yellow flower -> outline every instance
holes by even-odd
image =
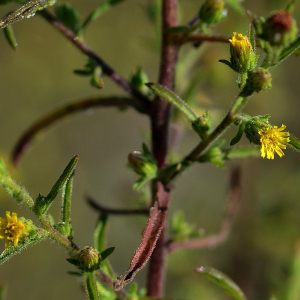
[[[6,219],[4,218],[0,218],[0,239],[2,239],[6,238],[7,240],[5,244],[5,248],[8,248],[13,241],[15,247],[16,245],[17,247],[20,237],[22,236],[23,232],[26,228],[26,227],[21,220],[18,221],[16,213],[12,213],[12,215],[9,214],[11,213],[7,211],[6,214]]]
[[[286,147],[285,143],[287,143],[290,141],[288,132],[282,132],[286,127],[287,126],[283,125],[279,128],[276,126],[272,127],[268,127],[264,129],[259,130],[258,132],[261,136],[260,140],[261,144],[261,157],[263,157],[264,158],[267,154],[267,159],[274,159],[274,152],[276,152],[281,158],[284,154],[282,150],[282,149],[286,149]]]
[[[230,44],[231,62],[232,69],[239,73],[244,73],[248,71],[251,71],[256,65],[258,57],[255,54],[253,49],[247,36],[244,36],[235,32],[234,31],[232,39],[229,39]]]

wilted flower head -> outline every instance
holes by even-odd
[[[283,10],[275,13],[266,20],[263,24],[262,29],[262,33],[260,37],[267,41],[272,45],[277,45],[277,46],[281,45],[286,46],[290,44],[296,37],[298,31],[297,27],[296,22],[289,12],[285,10]]]

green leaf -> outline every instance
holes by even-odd
[[[76,34],[80,20],[80,16],[77,10],[67,3],[62,3],[55,6],[55,12],[56,16],[60,22],[61,22],[74,33]]]
[[[101,77],[102,73],[102,71],[100,67],[99,66],[95,68],[93,72],[93,75],[90,81],[91,85],[97,88],[102,89],[104,88],[104,84]]]
[[[79,265],[79,263],[77,259],[75,259],[67,258],[66,260],[71,264],[77,266]]]
[[[13,49],[13,50],[17,50],[18,43],[17,42],[14,34],[13,29],[11,25],[6,26],[3,30],[5,37],[9,44]]]
[[[227,291],[230,294],[238,300],[246,300],[246,298],[244,294],[240,288],[239,288],[235,282],[226,275],[219,271],[215,269],[207,267],[201,267],[194,270],[198,273],[204,277],[208,278],[208,279],[217,284]]]
[[[246,11],[244,7],[240,4],[245,0],[227,0],[225,4],[229,6],[239,14],[241,15],[245,15]]]
[[[34,209],[38,214],[45,214],[61,189],[62,189],[66,182],[72,175],[78,161],[78,157],[76,154],[71,160],[65,169],[62,174],[56,182],[49,193],[45,198],[41,195],[39,195],[35,202]]]
[[[239,129],[237,135],[231,140],[230,145],[231,146],[232,146],[238,143],[242,137],[244,132],[245,126],[245,122],[241,122],[239,126]]]
[[[294,136],[292,135],[289,136],[290,142],[289,140],[288,146],[290,146],[290,147],[298,152],[300,151],[300,140]]]
[[[232,69],[232,66],[230,62],[224,59],[221,59],[218,61],[226,65]]]
[[[104,251],[105,251],[107,227],[108,227],[108,215],[104,213],[101,213],[97,222],[94,232],[94,246],[96,250],[100,253]],[[101,269],[112,278],[114,277],[114,274],[108,260],[104,260],[106,261],[101,262]]]
[[[198,117],[192,109],[188,106],[186,102],[185,102],[177,95],[172,91],[165,87],[158,84],[152,83],[147,83],[146,85],[157,95],[161,98],[167,101],[172,104],[177,108],[183,113],[184,113],[191,123],[195,123],[198,121]]]
[[[24,250],[30,246],[35,244],[43,240],[48,237],[48,233],[44,231],[40,230],[39,233],[37,233],[31,237],[24,240],[24,242],[18,244],[18,246],[14,247],[15,246],[11,246],[3,251],[0,255],[0,265],[1,265],[8,261],[9,259],[18,254],[23,250]]]
[[[104,213],[101,213],[97,222],[94,232],[94,246],[100,254],[105,248],[105,243],[106,237],[107,225],[108,215]]]
[[[14,23],[23,19],[33,17],[36,13],[38,11],[50,6],[54,5],[56,2],[56,0],[31,0],[23,5],[15,11],[9,14],[3,18],[0,22],[0,29],[4,28],[8,25]]]
[[[74,172],[72,172],[71,176],[67,179],[63,187],[62,202],[61,208],[62,206],[61,214],[61,218],[62,222],[65,222],[70,223],[71,221],[71,197],[73,185]]]
[[[108,257],[114,252],[115,248],[116,247],[111,247],[109,248],[108,248],[100,253],[101,257],[102,262],[104,260]]]
[[[94,9],[93,11],[85,20],[79,31],[80,31],[80,35],[83,35],[85,31],[90,24],[92,22],[95,20],[105,12],[107,11],[115,5],[125,0],[107,0]]]
[[[284,49],[282,51],[280,55],[279,60],[277,64],[278,64],[284,60],[290,55],[298,49],[300,45],[300,35],[298,38],[287,47]]]

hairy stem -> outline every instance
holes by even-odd
[[[162,0],[162,44],[160,70],[159,83],[170,89],[172,89],[174,85],[174,76],[178,50],[178,47],[171,44],[170,37],[165,31],[168,28],[177,26],[177,0]],[[159,169],[163,168],[167,161],[168,141],[169,120],[170,108],[170,104],[156,96],[153,104],[151,118],[152,142],[152,150]],[[165,274],[165,260],[166,252],[164,247],[166,239],[165,228],[163,228],[151,257],[148,274],[147,291],[149,297],[161,297],[163,294],[163,286]],[[156,194],[161,192],[159,190],[165,188],[153,182],[152,199],[157,200]],[[163,193],[163,197],[170,198],[170,190],[167,192]]]

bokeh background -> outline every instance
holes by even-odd
[[[67,119],[38,139],[16,168],[11,165],[11,152],[22,132],[43,115],[64,104],[93,95],[127,95],[108,78],[104,78],[105,89],[101,90],[91,87],[88,79],[73,74],[74,69],[82,68],[86,61],[84,56],[52,27],[40,17],[36,17],[14,24],[14,30],[19,46],[15,52],[7,44],[4,35],[0,36],[1,49],[0,62],[0,152],[14,178],[25,187],[34,198],[40,193],[46,195],[74,153],[80,157],[75,176],[72,209],[72,220],[76,243],[81,247],[92,244],[92,234],[98,214],[85,203],[84,195],[89,193],[103,204],[114,207],[136,207],[140,196],[132,191],[132,185],[138,177],[126,167],[127,154],[134,150],[140,150],[142,142],[149,143],[149,120],[132,109],[122,112],[113,108],[96,109]],[[250,299],[269,299],[273,295],[283,300],[291,278],[291,271],[300,236],[299,203],[300,185],[299,155],[287,149],[285,156],[271,161],[255,158],[229,163],[226,169],[206,164],[193,166],[182,176],[176,180],[170,214],[180,209],[184,211],[187,221],[204,230],[206,235],[218,233],[222,222],[230,167],[238,163],[242,169],[243,190],[239,212],[228,241],[215,249],[195,250],[180,250],[169,255],[166,286],[166,296],[178,299],[230,299],[223,290],[196,274],[193,270],[202,265],[219,269],[236,280]],[[153,45],[155,33],[145,13],[147,1],[129,0],[119,5],[92,24],[87,32],[86,43],[127,80],[140,65],[152,82],[157,80],[159,61],[159,51]],[[46,240],[15,257],[0,268],[0,284],[8,284],[8,299],[84,299],[78,278],[67,274],[74,267],[66,262],[67,253],[53,242]],[[182,58],[189,49],[199,58],[192,71],[202,68],[203,75],[197,100],[203,109],[211,110],[214,126],[222,118],[237,94],[236,75],[227,67],[218,63],[218,59],[229,59],[229,47],[224,44],[206,44],[197,49],[185,46],[181,54]],[[253,115],[271,114],[270,122],[279,126],[284,123],[290,132],[300,137],[299,110],[299,58],[293,56],[272,70],[273,89],[254,96],[244,112]],[[117,274],[123,273],[127,268],[132,255],[139,242],[146,217],[111,217],[107,245],[117,247],[110,260]],[[214,32],[229,36],[234,31],[246,34],[249,20],[229,9],[228,20],[214,27]],[[243,6],[258,15],[268,16],[270,12],[284,7],[289,1],[245,0]],[[18,205],[1,189],[0,194],[0,216],[8,210],[37,221],[28,209]],[[196,13],[203,1],[181,0],[179,4],[181,9],[180,18],[182,23],[188,22]],[[187,127],[181,141],[178,154],[185,155],[198,141],[197,136]],[[84,18],[102,1],[96,0],[73,0],[72,4]],[[145,284],[146,273],[144,269],[135,278],[142,288]],[[0,7],[1,16],[16,8],[15,3]],[[50,212],[58,219],[60,204],[58,198]],[[236,128],[231,128],[225,136],[230,140],[236,134]],[[294,16],[299,21],[300,7],[296,5]],[[0,241],[0,247],[4,250],[4,241]],[[190,80],[189,73],[183,80]]]

